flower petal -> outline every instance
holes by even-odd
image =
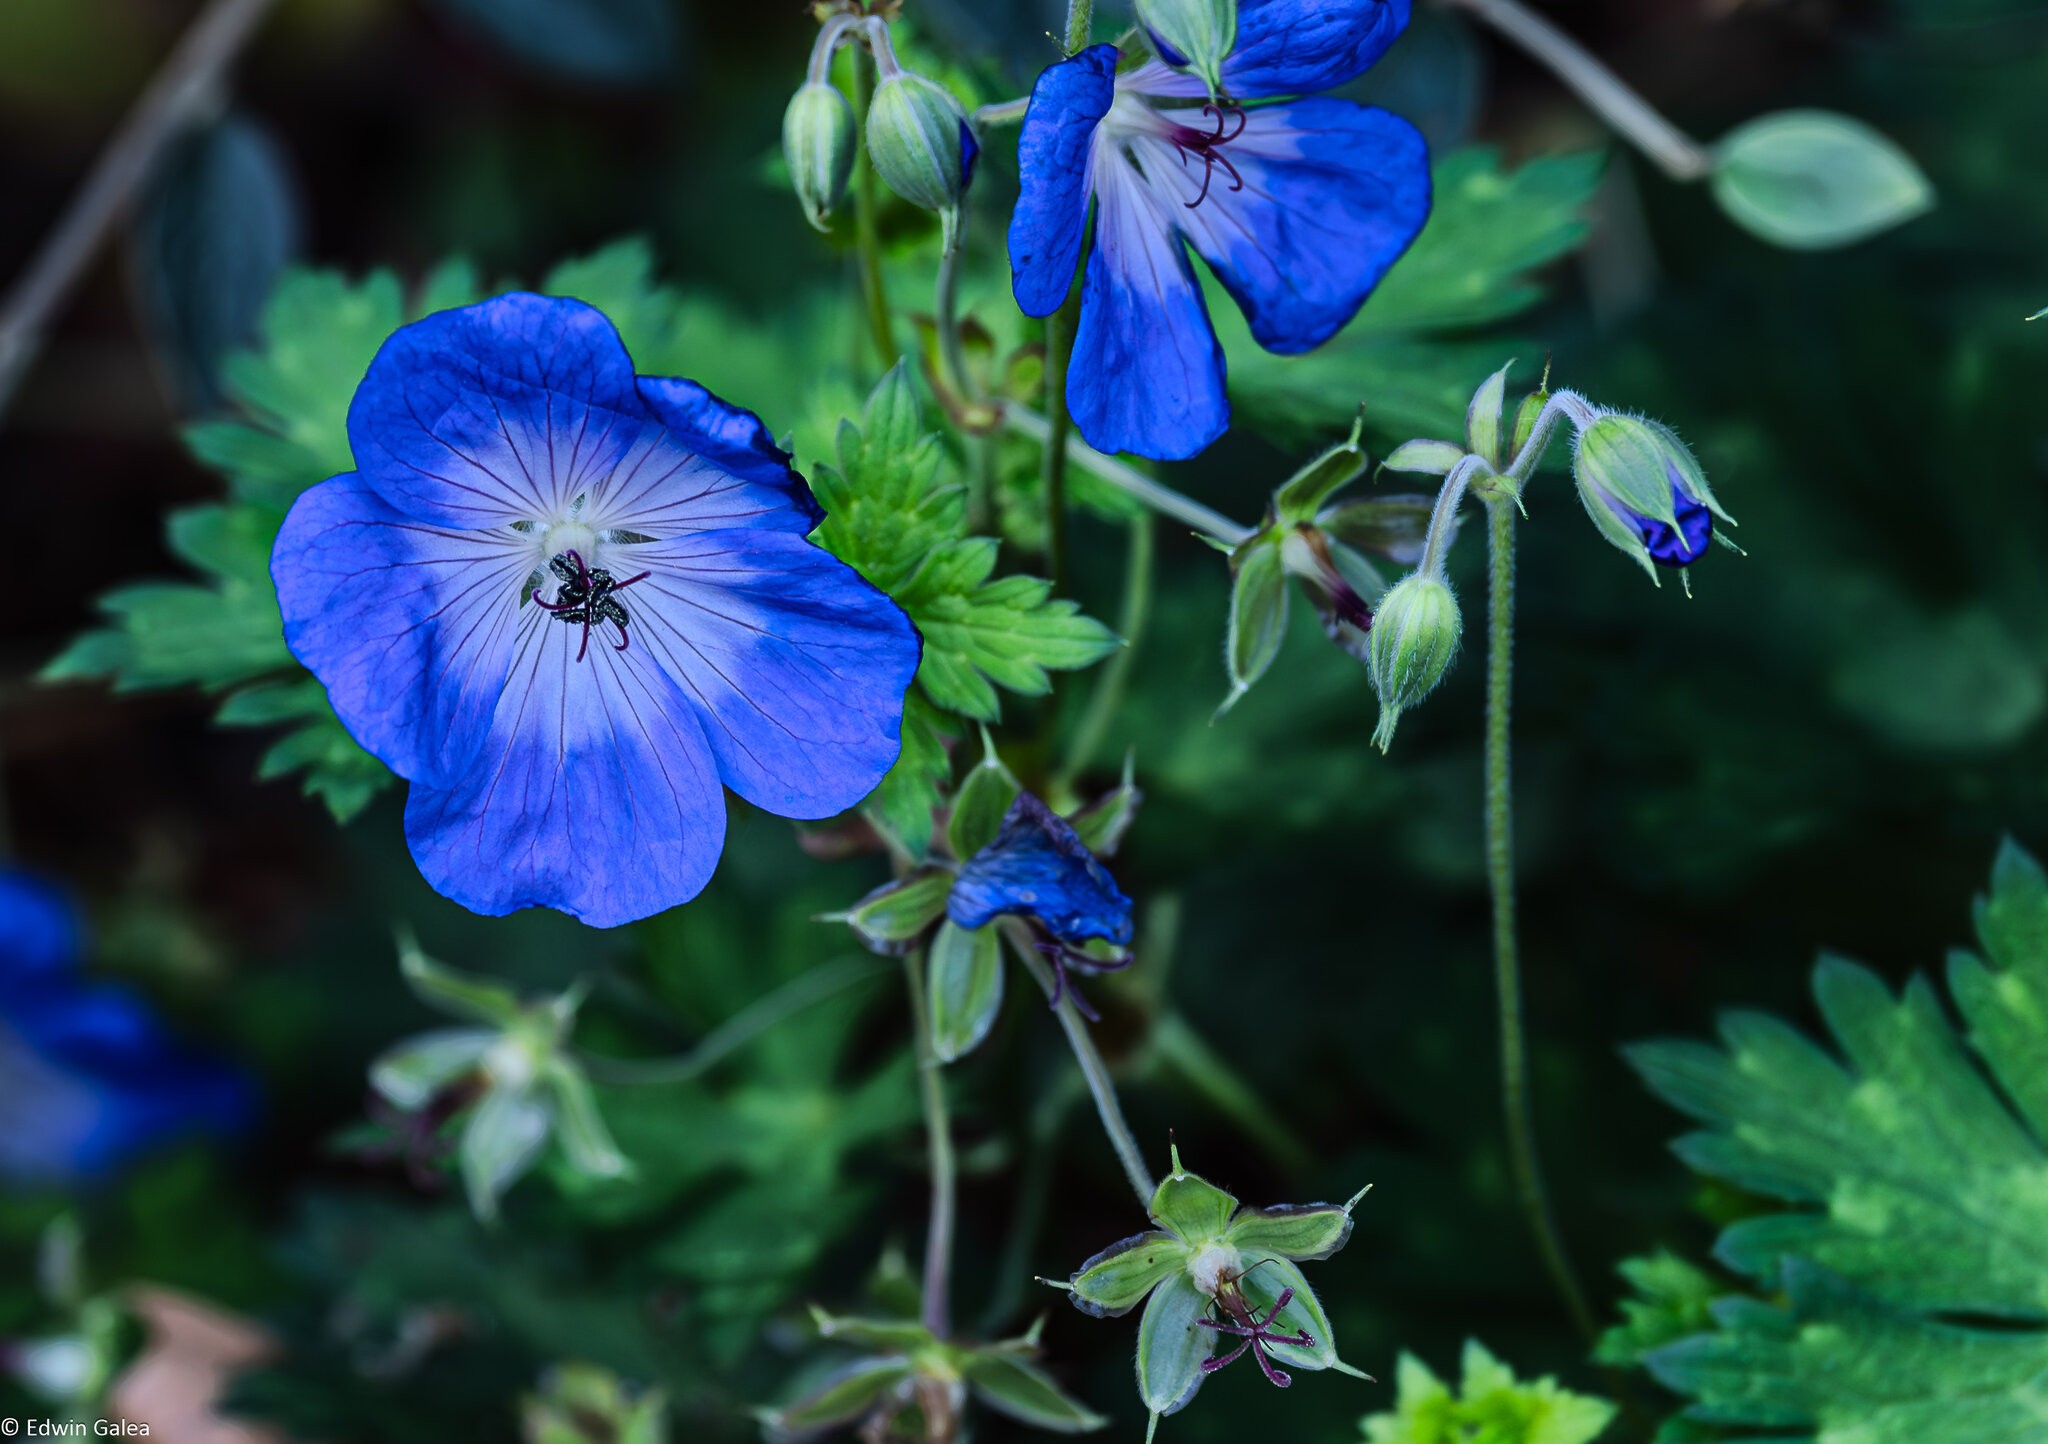
[[[629,355],[605,315],[582,302],[514,293],[427,317],[394,333],[379,351],[352,403],[347,423],[351,445],[363,478],[385,501],[413,518],[443,525],[475,528],[562,515],[569,502],[612,471],[638,440],[646,421]]]
[[[961,928],[976,929],[1005,914],[1036,916],[1058,939],[1071,944],[1097,938],[1122,946],[1132,938],[1131,901],[1081,841],[1070,824],[1030,793],[1020,793],[1008,812],[998,837],[963,866],[948,901],[948,917]]]
[[[1045,70],[1036,82],[1020,135],[1018,157],[1023,189],[1008,232],[1014,294],[1019,308],[1032,317],[1050,315],[1066,300],[1084,244],[1090,191],[1090,163],[1096,127],[1113,106],[1117,47],[1102,43]]]
[[[0,993],[19,980],[74,967],[79,949],[77,914],[64,893],[30,873],[15,869],[0,870]]]
[[[677,530],[746,526],[809,533],[824,516],[809,488],[755,414],[727,403],[693,381],[676,378],[640,378],[639,391],[659,427],[650,427],[592,498],[585,516],[595,525],[658,534]]]
[[[1411,124],[1389,112],[1329,97],[1249,111],[1241,136],[1218,149],[1242,176],[1242,190],[1227,185],[1220,163],[1205,200],[1178,218],[1190,243],[1211,264],[1246,314],[1255,340],[1270,351],[1294,355],[1324,343],[1351,320],[1379,281],[1419,234],[1430,213],[1431,183],[1426,144]]]
[[[1410,18],[1411,0],[1239,0],[1237,44],[1220,72],[1227,95],[1243,100],[1307,94],[1333,89],[1360,76],[1384,54],[1405,29]],[[1153,95],[1207,98],[1209,88],[1199,79],[1155,60],[1124,78],[1124,88]]]
[[[533,539],[513,530],[452,531],[410,519],[393,508],[359,475],[350,472],[304,492],[287,517],[273,551],[271,564],[288,647],[322,682],[341,722],[361,745],[400,775],[419,782],[453,778],[466,770],[491,723],[513,656],[522,587],[534,569],[538,553]]]
[[[696,532],[664,541],[617,547],[611,558],[614,571],[650,569],[654,574],[625,593],[635,647],[643,647],[692,700],[725,784],[750,802],[782,817],[811,819],[831,816],[861,801],[881,780],[899,755],[903,700],[921,659],[921,639],[901,607],[830,553],[788,532],[734,530]]]
[[[1088,265],[1068,384],[1069,409],[1083,438],[1100,451],[1130,453],[1158,460],[1182,460],[1200,453],[1228,429],[1229,408],[1224,389],[1224,359],[1184,248],[1159,202],[1128,163],[1117,157],[1098,167],[1099,182],[1095,248]]]
[[[489,733],[469,771],[444,786],[413,785],[405,825],[416,863],[431,886],[472,911],[495,917],[530,906],[553,906],[599,928],[620,925],[689,901],[707,884],[722,850],[726,809],[709,748],[690,702],[637,643],[622,652],[594,631],[583,663],[575,660],[582,632],[529,608],[519,623],[518,650]]]

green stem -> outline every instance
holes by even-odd
[[[1069,434],[1064,449],[1069,459],[1152,509],[1234,548],[1254,535],[1252,530],[1152,479],[1123,462],[1093,449],[1078,437]],[[1028,409],[1014,405],[1003,406],[1003,424],[1013,432],[1049,445],[1051,433],[1049,421]]]
[[[1070,786],[1093,759],[1121,709],[1142,637],[1147,629],[1151,607],[1156,546],[1154,520],[1148,513],[1131,517],[1119,631],[1124,645],[1110,658],[1077,729],[1056,783],[1062,787]]]
[[[878,193],[872,164],[863,147],[857,159],[857,174],[854,192],[856,231],[862,288],[870,330],[883,368],[895,365],[901,355],[896,348],[882,265],[878,220]],[[854,105],[864,134],[872,87],[867,61],[856,47],[852,54]]]
[[[1534,1232],[1545,1265],[1579,1331],[1590,1340],[1597,1332],[1591,1311],[1570,1264],[1549,1203],[1540,1168],[1532,1113],[1517,949],[1510,769],[1510,727],[1516,510],[1513,501],[1497,500],[1488,503],[1490,596],[1486,694],[1485,782],[1486,854],[1494,917],[1494,948],[1499,1011],[1502,1096],[1513,1170],[1520,1204]]]
[[[1092,30],[1093,0],[1069,0],[1065,44],[1067,54],[1072,55],[1087,47],[1091,38]]]
[[[1157,1186],[1143,1159],[1142,1151],[1123,1114],[1111,1074],[1071,998],[1062,996],[1055,1012],[1098,1110],[1101,1123],[1141,1207],[1149,1209]],[[1005,931],[1015,954],[1050,1000],[1058,989],[1050,966],[1039,953],[1030,936],[1018,927],[1006,926]]]
[[[854,955],[809,970],[746,1007],[704,1037],[692,1051],[674,1058],[647,1060],[623,1060],[583,1055],[581,1059],[593,1081],[619,1086],[674,1084],[692,1081],[747,1044],[785,1020],[820,1003],[857,984],[876,977],[883,965],[872,957]]]
[[[1042,496],[1046,537],[1047,568],[1055,596],[1064,591],[1066,564],[1066,489],[1067,445],[1071,426],[1067,400],[1067,378],[1078,309],[1073,297],[1044,321],[1046,434],[1042,455]]]
[[[949,1282],[956,1212],[956,1167],[940,1065],[931,1046],[930,1023],[923,972],[924,953],[916,949],[904,957],[905,978],[913,1019],[916,1063],[926,1126],[931,1187],[930,1216],[924,1263],[922,1322],[936,1338],[945,1339],[950,1329]]]

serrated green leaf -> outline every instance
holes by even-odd
[[[1723,1233],[1717,1256],[1783,1303],[1726,1296],[1712,1306],[1717,1328],[1651,1352],[1646,1362],[1659,1377],[1695,1400],[1689,1414],[1703,1423],[1803,1430],[1858,1444],[1969,1444],[2032,1436],[2048,1391],[2048,1149],[2043,1148],[2041,1062],[2048,1053],[2048,883],[2026,855],[2008,847],[1976,916],[1984,956],[1953,958],[1949,977],[1969,1031],[1967,1048],[1924,976],[1897,994],[1867,970],[1830,958],[1816,970],[1815,993],[1840,1057],[1763,1014],[1736,1014],[1723,1021],[1721,1048],[1669,1042],[1634,1049],[1633,1061],[1654,1090],[1707,1126],[1678,1145],[1682,1158],[1710,1177],[1807,1207],[1749,1215]],[[2014,1327],[1988,1329],[1959,1322],[1970,1315],[2006,1320]]]
[[[1003,995],[1003,970],[998,929],[992,925],[970,930],[949,921],[941,924],[929,951],[930,1030],[933,1049],[940,1061],[950,1063],[968,1054],[985,1038],[999,1014]]]
[[[915,690],[906,696],[902,727],[902,748],[896,763],[863,805],[865,815],[899,844],[911,859],[921,861],[928,852],[935,827],[934,812],[940,803],[943,785],[952,776],[942,715]]]
[[[1712,1327],[1711,1302],[1727,1291],[1711,1275],[1666,1250],[1646,1257],[1624,1260],[1618,1269],[1638,1295],[1619,1304],[1625,1322],[1608,1328],[1600,1338],[1593,1357],[1599,1363],[1638,1365],[1649,1351]]]
[[[1396,1410],[1369,1415],[1361,1424],[1368,1444],[1587,1444],[1605,1431],[1617,1411],[1607,1400],[1567,1392],[1550,1376],[1523,1382],[1476,1341],[1468,1341],[1463,1352],[1461,1385],[1455,1394],[1415,1356],[1403,1352],[1397,1366]]]

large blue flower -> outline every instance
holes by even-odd
[[[198,1131],[229,1131],[248,1121],[252,1100],[244,1080],[227,1068],[175,1044],[143,1003],[118,989],[84,984],[77,975],[77,928],[69,903],[54,889],[17,871],[0,872],[0,1181],[33,1185],[63,1184],[104,1175],[157,1143]]]
[[[1379,58],[1407,24],[1411,0],[1239,0],[1238,44],[1220,72],[1231,101],[1209,105],[1203,83],[1157,59],[1119,75],[1116,47],[1099,45],[1045,71],[1035,87],[1019,146],[1024,189],[1009,235],[1016,301],[1028,315],[1048,316],[1064,302],[1087,240],[1089,201],[1095,201],[1094,250],[1088,264],[1068,384],[1069,408],[1083,437],[1100,450],[1176,460],[1200,453],[1229,427],[1224,361],[1183,241],[1203,257],[1244,312],[1259,345],[1291,355],[1319,347],[1345,325],[1420,231],[1431,207],[1427,146],[1413,126],[1386,111],[1324,96],[1246,108],[1236,102],[1312,94],[1354,79]]]
[[[689,381],[640,377],[608,319],[584,303],[515,293],[416,322],[387,340],[356,394],[347,423],[358,469],[308,490],[285,521],[271,561],[289,647],[323,682],[339,719],[365,748],[411,782],[406,831],[421,872],[437,890],[481,914],[552,905],[598,927],[625,923],[689,900],[708,882],[723,847],[726,787],[773,814],[814,820],[849,808],[873,789],[898,756],[903,696],[917,668],[922,642],[900,607],[806,537],[823,514],[757,419]]]

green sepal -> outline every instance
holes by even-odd
[[[1122,1240],[1090,1258],[1071,1276],[1067,1286],[1072,1303],[1081,1311],[1095,1317],[1117,1317],[1129,1312],[1163,1281],[1178,1272],[1184,1274],[1192,1249],[1170,1233],[1150,1231]]]
[[[1312,1341],[1308,1346],[1271,1342],[1266,1347],[1283,1367],[1324,1370],[1341,1367],[1329,1319],[1314,1291],[1299,1268],[1286,1258],[1256,1259],[1247,1256],[1238,1287],[1277,1333],[1306,1332]],[[1276,1321],[1269,1312],[1281,1292],[1291,1287],[1295,1294]]]
[[[1071,815],[1069,820],[1082,842],[1100,859],[1114,856],[1136,818],[1145,795],[1134,782],[1134,754],[1127,753],[1119,786]]]
[[[556,1115],[551,1102],[532,1091],[500,1088],[488,1091],[464,1125],[458,1152],[459,1165],[472,1210],[479,1220],[487,1223],[496,1220],[500,1196],[532,1168],[546,1145]]]
[[[556,1105],[555,1135],[571,1168],[587,1177],[601,1179],[624,1179],[634,1176],[632,1163],[621,1153],[598,1108],[592,1087],[580,1067],[559,1056],[548,1065],[545,1078]]]
[[[974,1396],[989,1408],[1034,1428],[1065,1434],[1088,1432],[1104,1427],[1108,1421],[1065,1393],[1044,1369],[1010,1349],[999,1347],[967,1353],[960,1365]]]
[[[903,956],[928,929],[943,917],[954,879],[951,873],[932,866],[875,889],[844,913],[828,915],[822,920],[845,922],[867,950],[885,956]]]
[[[970,770],[956,793],[948,825],[948,843],[954,857],[964,863],[995,840],[1003,819],[1021,790],[1020,783],[1000,759],[983,728],[983,760]]]
[[[1211,1302],[1183,1269],[1154,1289],[1141,1319],[1136,1358],[1136,1372],[1141,1398],[1152,1415],[1172,1415],[1191,1401],[1204,1379],[1200,1365],[1210,1356],[1216,1333],[1199,1325]]]
[[[501,1034],[482,1028],[452,1028],[432,1031],[402,1041],[378,1058],[368,1072],[372,1088],[395,1107],[409,1111],[423,1107],[447,1084],[480,1065],[484,1056]]]
[[[1471,398],[1466,416],[1468,450],[1485,461],[1497,472],[1505,466],[1501,453],[1501,425],[1503,418],[1506,379],[1514,363],[1510,362],[1486,380]]]
[[[999,931],[993,924],[970,930],[949,920],[942,923],[930,947],[928,983],[931,1045],[939,1061],[950,1063],[968,1054],[984,1040],[999,1015],[1003,996],[1003,973]]]
[[[1230,710],[1271,665],[1284,639],[1288,608],[1288,596],[1282,546],[1269,531],[1246,542],[1232,554],[1233,583],[1226,646],[1226,660],[1231,683],[1231,691],[1215,713],[1219,717]]]
[[[1380,463],[1383,470],[1442,476],[1447,475],[1467,453],[1464,447],[1452,442],[1417,438],[1399,446]]]
[[[1332,495],[1362,474],[1367,464],[1367,457],[1361,443],[1362,417],[1354,425],[1349,439],[1330,448],[1308,463],[1273,493],[1272,516],[1283,525],[1309,522]]]
[[[591,1444],[600,1438],[610,1444],[664,1444],[668,1437],[665,1394],[662,1390],[630,1391],[611,1370],[591,1364],[571,1363],[549,1369],[542,1393],[522,1400],[521,1416],[525,1439],[531,1444]]]
[[[913,1370],[910,1361],[904,1358],[875,1358],[858,1360],[837,1371],[810,1392],[781,1409],[767,1412],[763,1417],[771,1429],[785,1433],[820,1431],[848,1424],[863,1416],[900,1384],[909,1379]]]
[[[1240,1209],[1225,1234],[1225,1240],[1248,1259],[1270,1255],[1297,1261],[1317,1261],[1330,1257],[1344,1246],[1352,1233],[1353,1221],[1350,1205],[1312,1204]]]
[[[1333,539],[1359,551],[1384,558],[1401,566],[1414,567],[1423,555],[1435,503],[1434,496],[1400,493],[1349,502],[1325,510],[1316,518],[1315,525]],[[1455,539],[1456,519],[1451,520],[1452,533],[1445,541],[1446,552]]]
[[[810,1309],[811,1318],[821,1338],[849,1344],[861,1348],[914,1354],[935,1347],[936,1341],[929,1329],[917,1320],[838,1316],[830,1314],[814,1305]]]
[[[1520,404],[1517,411],[1509,460],[1510,466],[1519,461],[1522,453],[1533,435],[1537,421],[1550,398],[1547,387],[1527,396]]]
[[[425,955],[409,932],[399,938],[401,973],[413,992],[426,1004],[450,1015],[487,1023],[503,1030],[520,1021],[523,1011],[517,993],[497,980],[452,969]]]
[[[1239,1202],[1235,1197],[1182,1168],[1176,1145],[1171,1151],[1172,1169],[1157,1187],[1149,1209],[1152,1219],[1187,1243],[1196,1247],[1223,1237]]]

